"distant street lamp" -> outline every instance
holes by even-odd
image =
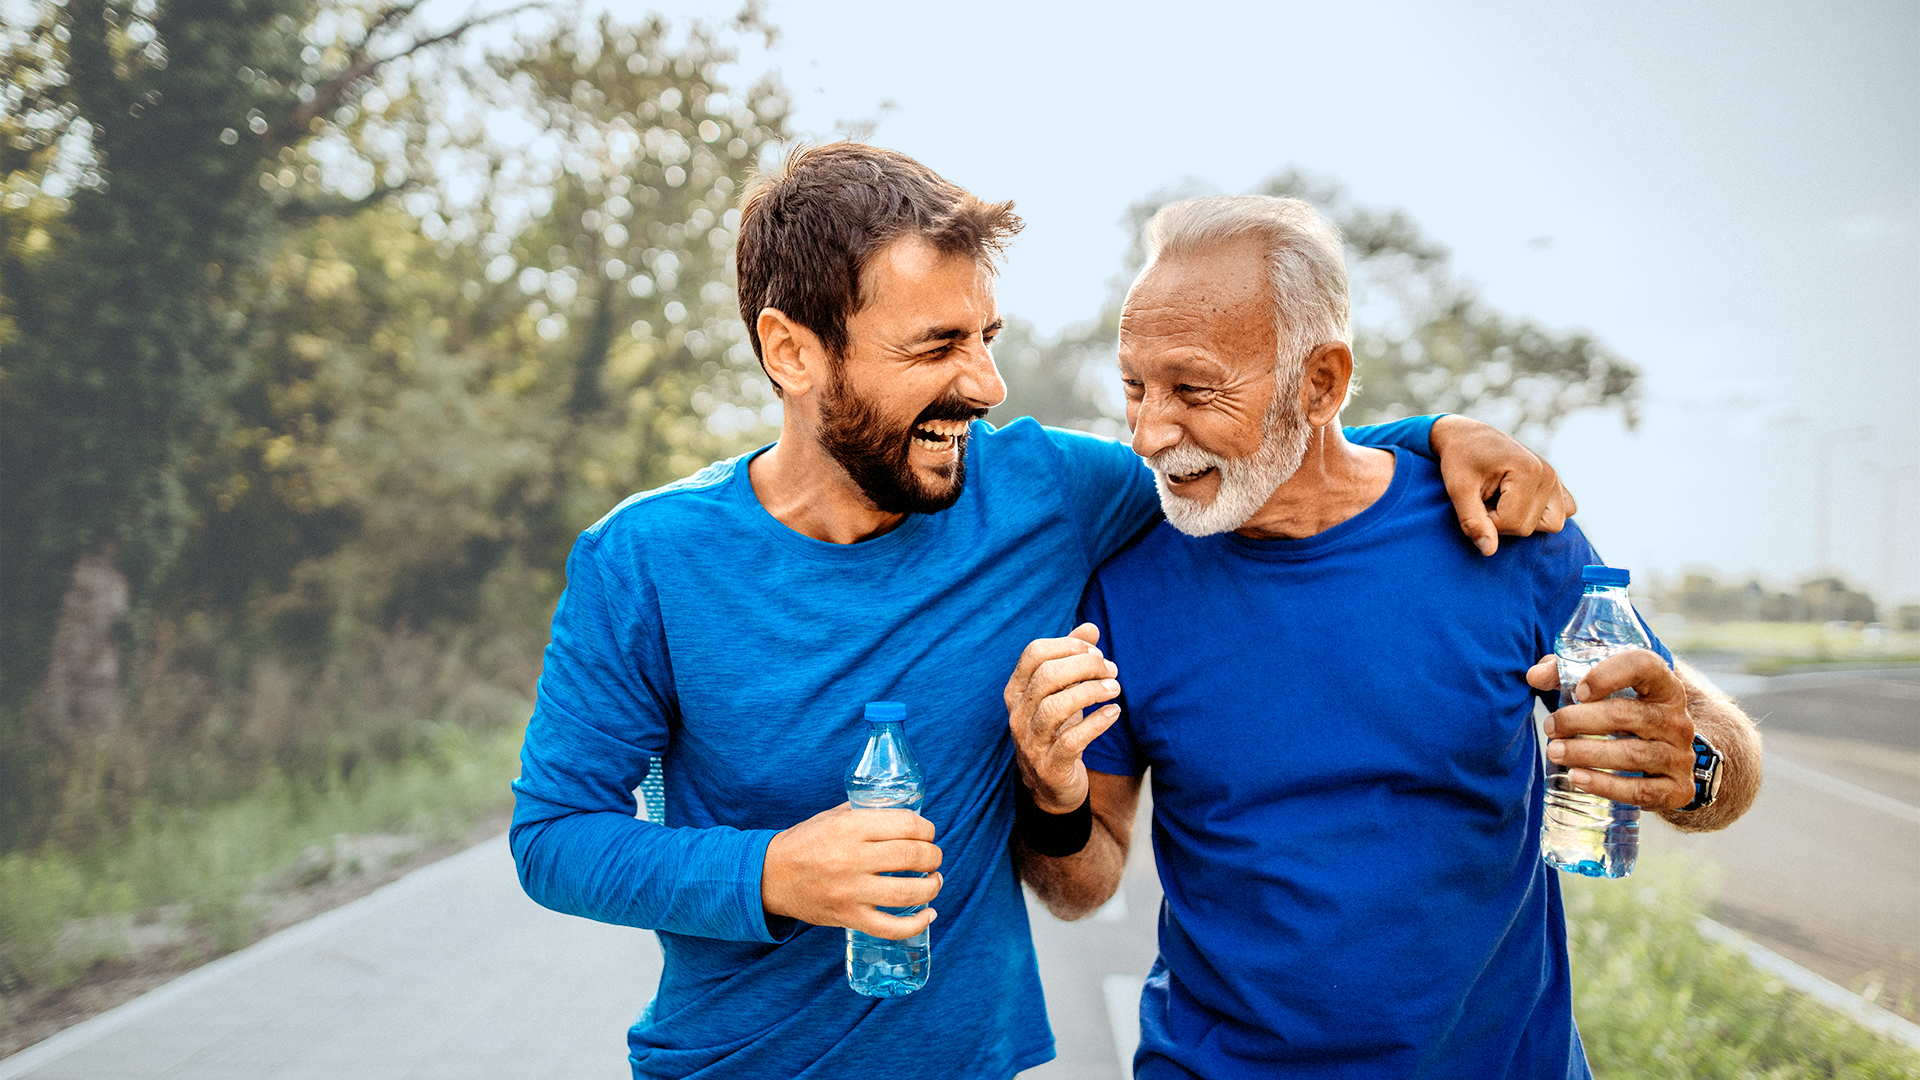
[[[1897,581],[1898,512],[1900,507],[1898,496],[1900,485],[1920,474],[1920,469],[1913,465],[1892,466],[1876,461],[1868,461],[1865,470],[1880,477],[1882,488],[1881,588],[1883,602],[1889,606],[1894,604]]]
[[[1840,442],[1863,440],[1872,434],[1873,428],[1865,424],[1826,432],[1818,437],[1816,486],[1817,490],[1816,573],[1828,573],[1832,571],[1830,556],[1831,509],[1831,460],[1833,446]]]

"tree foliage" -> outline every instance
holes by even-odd
[[[52,131],[85,123],[87,104],[65,98],[73,6],[46,8],[43,27],[9,40],[6,62],[45,76],[10,101],[4,349],[8,563],[35,568],[8,602],[9,696],[0,743],[10,844],[74,832],[56,823],[79,802],[110,827],[147,793],[205,799],[246,784],[259,768],[338,779],[366,759],[402,755],[430,720],[509,723],[527,689],[571,537],[626,493],[670,480],[768,434],[777,416],[734,316],[730,266],[737,190],[785,137],[787,99],[776,83],[726,87],[727,34],[764,31],[749,8],[729,31],[601,21],[529,35],[491,56],[420,51],[451,32],[407,32],[413,9],[285,4],[202,32],[224,6],[172,3],[132,36],[157,44],[168,82],[149,102],[180,102],[169,145],[145,147],[161,162],[128,165],[88,127],[79,151]],[[16,703],[40,670],[70,566],[106,544],[135,569],[127,724],[93,749],[125,767],[57,792],[79,758],[58,756]],[[355,687],[378,687],[412,711],[397,718]],[[177,254],[149,254],[169,221]],[[181,41],[225,40],[224,51],[194,52]],[[151,172],[174,184],[143,203]],[[417,679],[394,668],[397,656],[429,670]],[[225,179],[189,191],[194,169]],[[167,331],[107,333],[120,322]]]
[[[1369,423],[1435,412],[1461,412],[1500,426],[1524,439],[1543,440],[1572,412],[1588,408],[1616,408],[1630,426],[1637,420],[1638,370],[1586,332],[1559,333],[1493,308],[1472,285],[1452,274],[1446,249],[1426,235],[1404,211],[1354,204],[1340,185],[1290,170],[1263,183],[1258,193],[1301,198],[1313,204],[1342,230],[1353,297],[1357,386],[1343,416],[1348,423]],[[1121,276],[1102,315],[1042,344],[1027,331],[1011,335],[1011,363],[1003,363],[1011,394],[1002,414],[1030,413],[1051,422],[1114,433],[1116,404],[1097,389],[1099,379],[1111,381],[1119,313],[1126,285],[1145,263],[1143,228],[1160,206],[1209,193],[1201,184],[1190,182],[1155,193],[1133,205],[1123,220],[1132,238]]]

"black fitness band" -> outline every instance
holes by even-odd
[[[1026,785],[1016,776],[1016,815],[1014,833],[1030,850],[1039,855],[1056,858],[1069,856],[1082,851],[1090,839],[1092,828],[1092,815],[1089,795],[1077,809],[1064,814],[1053,814],[1040,810]]]

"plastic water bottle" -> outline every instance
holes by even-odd
[[[1548,761],[1541,847],[1546,862],[1557,869],[1592,877],[1620,878],[1630,874],[1637,858],[1640,808],[1576,790],[1567,778],[1567,768]],[[1575,689],[1587,672],[1604,657],[1635,648],[1652,649],[1652,644],[1628,599],[1629,571],[1591,564],[1582,571],[1583,595],[1572,618],[1556,639],[1561,707],[1576,704]],[[1636,697],[1632,688],[1624,688],[1611,697]],[[1597,735],[1584,738],[1621,738],[1627,735]]]
[[[848,799],[854,808],[901,808],[919,812],[924,798],[924,777],[904,735],[905,706],[896,702],[872,702],[865,707],[868,735],[864,748],[845,773]],[[848,982],[854,991],[872,997],[903,997],[925,986],[930,973],[930,940],[927,928],[904,940],[883,939],[847,928],[846,965]],[[918,913],[925,905],[900,908],[880,907],[883,912],[903,916]],[[921,872],[895,871],[892,876],[925,877]]]

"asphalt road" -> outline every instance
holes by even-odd
[[[0,1080],[246,1080],[624,1078],[624,1031],[650,995],[660,963],[652,935],[563,916],[539,908],[520,893],[503,839],[496,839],[197,971],[143,998],[0,1062]],[[1837,983],[1878,992],[1883,1005],[1914,996],[1916,928],[1920,928],[1920,672],[1785,678],[1728,685],[1763,722],[1769,770],[1760,800],[1746,818],[1724,833],[1698,837],[1652,829],[1646,846],[1681,850],[1724,867],[1716,918]],[[1159,890],[1142,831],[1120,898],[1088,920],[1066,925],[1029,905],[1060,1057],[1024,1075],[1041,1080],[1110,1080],[1128,1075],[1139,983],[1152,961]]]
[[[1711,915],[1777,953],[1910,1019],[1920,1020],[1920,778],[1920,669],[1829,673],[1760,678],[1717,676],[1759,723],[1766,749],[1762,794],[1746,816],[1721,833],[1690,836],[1659,828],[1643,842],[1711,861],[1721,878]]]

